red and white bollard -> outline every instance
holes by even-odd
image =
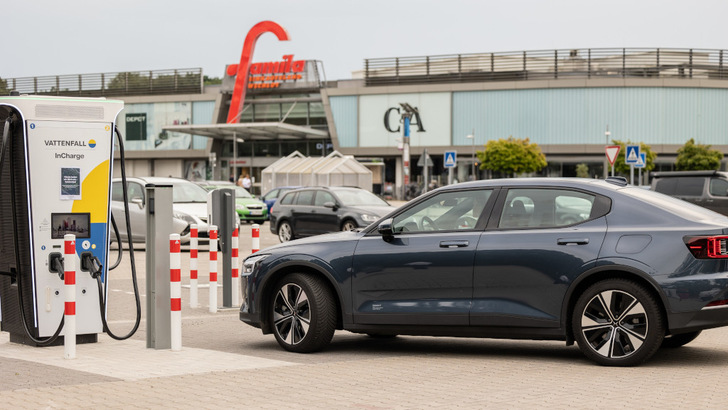
[[[259,251],[260,249],[260,225],[256,224],[252,224],[252,246],[251,253],[255,253]]]
[[[190,227],[190,300],[190,308],[197,308],[199,304],[198,299],[198,228],[197,224],[192,224]]]
[[[217,313],[217,268],[217,250],[218,232],[216,224],[209,227],[209,302],[209,313]]]
[[[181,351],[181,327],[182,323],[181,308],[181,275],[180,234],[170,234],[169,238],[170,240],[170,292],[171,336],[171,350],[176,351]]]
[[[232,259],[231,279],[232,291],[232,305],[236,306],[240,304],[239,291],[240,286],[239,279],[240,281],[239,272],[239,228],[233,229],[231,245],[232,245],[231,255]]]
[[[76,262],[75,235],[67,233],[64,237],[64,292],[65,296],[64,311],[64,359],[76,359],[76,318],[75,314],[76,310]]]

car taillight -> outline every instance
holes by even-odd
[[[728,236],[712,236],[710,237],[688,237],[685,241],[688,248],[695,258],[701,259],[718,258],[728,258]]]

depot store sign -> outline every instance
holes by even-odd
[[[293,61],[293,55],[284,55],[282,61],[276,62],[271,62],[255,63],[250,66],[247,89],[262,89],[279,88],[282,82],[287,81],[293,81],[302,79],[302,74],[305,70],[306,60]],[[229,65],[227,69],[227,74],[231,76],[235,76],[238,70],[237,65]]]

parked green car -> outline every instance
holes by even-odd
[[[209,191],[219,188],[231,188],[235,190],[236,210],[239,216],[241,222],[253,223],[253,222],[261,224],[268,220],[268,209],[265,203],[255,198],[245,189],[230,182],[224,181],[196,181],[197,184]]]

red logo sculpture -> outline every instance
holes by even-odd
[[[270,32],[275,34],[280,41],[289,41],[288,32],[275,22],[269,21],[264,21],[257,24],[251,28],[246,37],[243,48],[239,65],[229,65],[227,71],[228,75],[236,74],[236,79],[226,123],[232,123],[237,122],[241,106],[244,100],[247,87],[248,77],[248,71],[257,40],[263,33]]]

